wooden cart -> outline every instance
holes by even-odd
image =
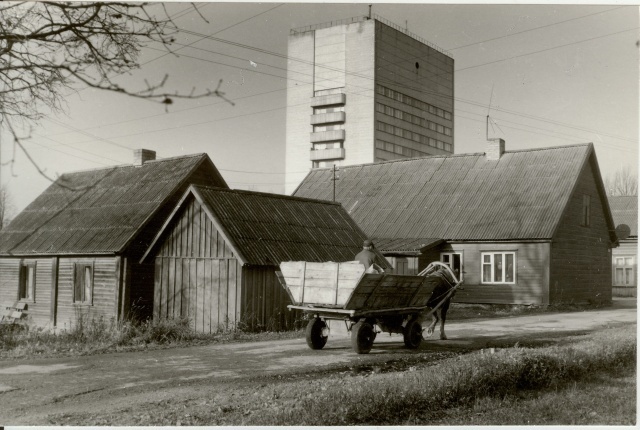
[[[322,349],[328,340],[329,330],[327,320],[344,320],[347,328],[351,333],[352,348],[359,354],[369,353],[378,332],[401,333],[408,348],[418,348],[422,340],[422,330],[421,321],[429,316],[453,295],[461,283],[448,266],[439,262],[433,262],[417,275],[398,275],[383,273],[367,273],[359,262],[334,263],[282,262],[279,277],[293,304],[288,309],[298,309],[309,315],[309,322],[306,328],[306,341],[311,349]],[[441,286],[444,281],[446,287],[440,297],[433,297],[438,304],[431,309],[427,305],[436,287]]]

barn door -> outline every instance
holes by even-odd
[[[154,302],[154,319],[169,318],[187,318],[192,328],[198,332],[213,333],[224,328],[235,320],[236,268],[237,262],[236,258],[194,258],[172,257],[157,257],[155,261]]]

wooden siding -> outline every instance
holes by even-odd
[[[191,197],[169,231],[165,233],[156,255],[158,257],[216,258],[236,258],[231,249],[198,202]]]
[[[73,327],[80,317],[91,319],[103,318],[109,320],[117,317],[115,303],[116,297],[115,292],[118,282],[116,257],[102,257],[70,258],[60,257],[58,271],[58,284],[57,327],[61,329],[67,329]],[[74,269],[74,263],[93,264],[93,288],[92,305],[73,303]]]
[[[44,258],[12,258],[0,259],[0,308],[3,309],[7,306],[11,306],[18,301],[18,294],[21,262],[36,264],[35,285],[35,296],[33,300],[25,300],[20,301],[27,304],[26,313],[28,323],[47,328],[50,324],[52,277],[53,259],[49,257]]]
[[[612,292],[610,238],[602,200],[597,188],[592,163],[587,163],[580,175],[574,191],[562,217],[552,241],[551,249],[550,284],[550,303],[572,303],[611,302]],[[590,226],[581,226],[583,198],[585,194],[590,196]]]
[[[287,305],[292,304],[286,292],[275,275],[276,267],[260,266],[243,266],[242,271],[241,314],[241,324],[248,329],[257,331],[264,330],[289,330],[296,327],[296,321],[302,318],[299,311],[289,311]]]
[[[241,271],[241,267],[236,258],[193,258],[171,257],[156,257],[155,264],[154,310],[153,315],[154,319],[167,318],[188,318],[193,329],[199,332],[211,333],[235,327],[238,323],[238,292],[240,288],[241,279],[238,275]]]
[[[211,333],[238,325],[241,266],[222,236],[201,206],[194,198],[190,198],[172,226],[166,231],[158,248],[155,261],[153,318],[188,318],[193,328],[200,332]]]
[[[463,303],[500,304],[530,304],[541,305],[548,304],[549,255],[550,247],[548,243],[454,243],[443,245],[425,252],[420,258],[419,270],[424,269],[431,261],[440,261],[440,252],[459,252],[463,254],[463,290],[457,291],[453,301]],[[481,252],[498,252],[500,251],[511,252],[516,251],[516,284],[481,284]]]
[[[21,259],[17,258],[2,258],[0,261],[0,305],[3,308],[7,306],[11,306],[18,300],[19,276],[20,265]]]
[[[637,238],[633,238],[631,239],[621,240],[617,248],[612,249],[612,282],[613,286],[612,295],[618,297],[637,297],[637,283],[638,275],[637,271],[638,265],[638,245]],[[623,286],[615,285],[615,268],[613,263],[616,257],[620,257],[621,256],[631,256],[634,258],[633,271],[634,278],[633,285]]]

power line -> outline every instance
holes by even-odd
[[[569,19],[562,21],[529,29],[518,32],[496,37],[477,42],[472,43],[451,48],[447,48],[448,51],[451,51],[468,47],[484,43],[502,39],[533,31],[558,25],[573,21],[578,20],[597,15],[609,12],[620,9],[626,7],[624,6],[614,8],[605,10]]]

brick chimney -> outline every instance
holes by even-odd
[[[502,139],[493,139],[489,141],[485,154],[487,160],[499,160],[504,152],[505,150],[505,141]]]
[[[156,159],[156,152],[152,150],[144,149],[134,149],[134,155],[133,166],[141,166],[148,161],[152,161]]]

